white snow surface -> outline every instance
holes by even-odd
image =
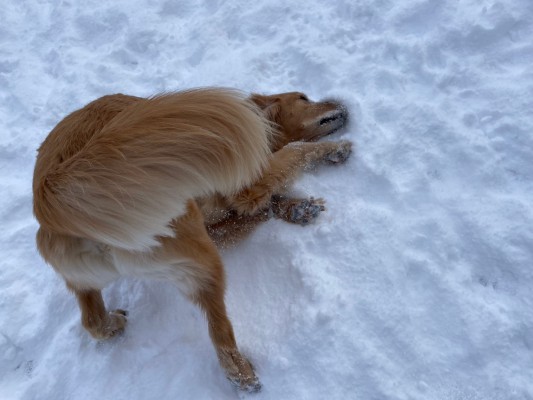
[[[313,0],[247,2],[243,0],[164,1],[148,0],[85,1],[61,0],[6,0],[0,8],[0,348],[0,399],[472,399],[533,399],[533,2],[529,0],[338,0],[329,2]],[[107,342],[95,342],[81,326],[78,307],[60,278],[41,259],[35,247],[36,222],[32,215],[31,181],[37,147],[61,118],[99,96],[120,92],[144,97],[163,91],[216,85],[269,94],[299,89],[314,99],[333,97],[344,100],[351,112],[351,124],[329,140],[350,139],[357,148],[346,165],[321,168],[302,177],[295,185],[296,193],[327,198],[327,209],[314,224],[300,228],[274,219],[262,225],[252,236],[223,254],[228,280],[226,300],[240,348],[251,359],[264,386],[260,394],[241,394],[228,383],[218,364],[203,315],[169,283],[129,280],[118,281],[103,292],[108,307],[129,309],[129,323],[123,336]]]

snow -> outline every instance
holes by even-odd
[[[332,3],[314,0],[247,2],[240,0],[169,1],[141,0],[96,1],[8,0],[0,9],[0,222],[0,399],[7,399],[437,399],[533,399],[533,79],[533,3],[528,0],[427,1],[419,0],[338,0]],[[351,139],[357,148],[347,165],[323,168],[301,177],[294,191],[327,199],[327,211],[312,226],[300,227],[273,220],[261,226],[252,236],[223,255],[228,277],[227,303],[239,345],[253,361],[264,387],[260,394],[239,394],[225,379],[212,348],[203,315],[169,284],[123,279],[104,291],[108,307],[129,309],[129,324],[123,337],[98,344],[80,327],[78,306],[57,275],[39,258],[33,239],[38,226],[31,213],[31,181],[36,148],[61,117],[101,95],[120,92],[144,97],[162,91],[212,85],[266,93],[302,90],[312,98],[341,97],[351,109],[352,125],[331,139]]]

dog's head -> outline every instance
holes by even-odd
[[[305,94],[298,92],[292,92],[268,96],[253,94],[250,98],[264,113],[269,120],[277,125],[279,130],[279,134],[276,138],[272,146],[275,152],[290,142],[299,141],[315,141],[338,130],[346,124],[348,114],[345,106],[338,102],[329,100],[325,101],[317,102],[310,101]]]

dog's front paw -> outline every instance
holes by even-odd
[[[320,198],[316,199],[312,197],[308,199],[297,199],[287,198],[279,196],[274,196],[272,203],[272,210],[277,217],[283,219],[288,222],[304,226],[312,222],[319,216],[321,212],[325,211],[325,201]]]
[[[254,371],[250,362],[235,349],[231,350],[225,350],[220,352],[219,355],[220,364],[224,369],[227,377],[230,382],[240,390],[252,393],[260,391],[262,386]]]
[[[337,164],[344,163],[348,159],[352,152],[352,142],[347,140],[342,141],[338,142],[336,148],[332,151],[327,154],[325,158],[325,162],[332,164]]]
[[[305,199],[297,203],[293,204],[288,215],[290,222],[298,224],[304,226],[308,224],[317,218],[321,212],[325,210],[325,201],[322,199],[317,199],[311,198],[309,199]]]

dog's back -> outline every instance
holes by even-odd
[[[269,158],[270,125],[239,92],[219,89],[202,89],[163,95],[147,99],[121,95],[106,96],[69,115],[52,131],[39,150],[33,182],[35,215],[43,228],[51,232],[76,236],[130,250],[142,250],[157,244],[155,237],[173,234],[167,226],[172,219],[183,214],[187,200],[216,192],[230,195],[257,178]]]

